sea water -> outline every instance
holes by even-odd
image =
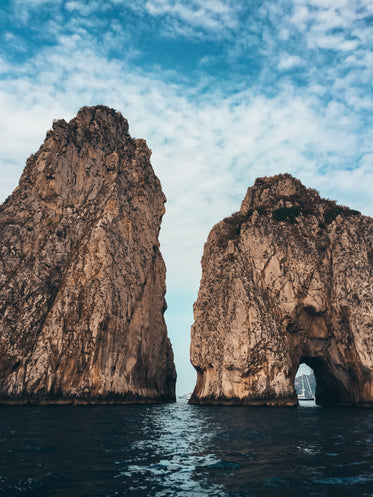
[[[317,407],[273,408],[190,406],[183,400],[175,404],[77,407],[0,407],[0,496],[64,496],[69,497],[92,496],[155,496],[159,497],[190,496],[232,497],[253,496],[373,496],[373,410],[356,408],[321,408]]]

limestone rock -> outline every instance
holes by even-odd
[[[316,191],[304,187],[298,179],[286,174],[256,180],[255,185],[248,190],[239,212],[215,225],[209,235],[202,260],[202,276],[198,298],[194,307],[194,324],[192,328],[191,361],[197,372],[197,383],[191,399],[192,403],[219,403],[253,405],[297,405],[297,399],[294,387],[294,380],[299,364],[304,362],[314,370],[317,382],[316,399],[318,404],[347,405],[373,405],[373,220],[332,201],[321,199]]]
[[[158,236],[166,199],[150,163],[150,152],[144,140],[131,138],[128,133],[128,124],[121,114],[103,106],[82,108],[74,119],[67,123],[62,119],[54,123],[39,151],[29,158],[18,187],[0,208],[0,403],[53,403],[57,402],[90,403],[173,401],[176,376],[171,348],[163,315],[165,308],[165,267],[159,248]]]

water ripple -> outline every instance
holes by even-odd
[[[373,417],[371,411],[360,409],[274,409],[189,406],[184,403],[173,405],[143,406],[54,407],[46,408],[8,408],[0,410],[0,497],[34,496],[41,497],[107,497],[122,496],[145,497],[265,497],[272,494],[281,497],[304,495],[316,496],[337,495],[352,497],[373,496]]]

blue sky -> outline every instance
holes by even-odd
[[[200,259],[209,230],[217,221],[238,210],[247,188],[252,185],[256,177],[288,172],[301,179],[305,185],[319,190],[322,195],[373,216],[373,3],[369,0],[313,0],[223,1],[215,0],[179,2],[168,0],[2,0],[0,8],[0,201],[4,200],[16,186],[27,157],[38,149],[55,118],[71,119],[82,105],[104,104],[119,110],[128,120],[132,136],[145,138],[152,151],[152,162],[168,200],[161,232],[161,248],[167,267],[167,321],[178,370],[178,393],[192,391],[196,375],[189,363],[189,342],[193,303],[196,299],[201,274]]]

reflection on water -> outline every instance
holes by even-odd
[[[135,440],[126,452],[126,459],[117,462],[119,471],[115,478],[122,478],[123,482],[130,485],[128,496],[132,491],[134,496],[139,494],[139,489],[145,491],[144,495],[171,496],[177,495],[175,489],[182,495],[205,495],[213,490],[213,495],[225,495],[220,485],[208,485],[202,480],[193,477],[197,469],[204,466],[208,467],[220,462],[214,454],[205,453],[204,449],[211,435],[202,416],[198,416],[198,411],[183,403],[176,410],[174,405],[160,406],[153,408],[150,413],[151,417],[151,432],[146,439]]]
[[[361,409],[324,409],[320,408],[274,409],[268,408],[188,406],[184,401],[174,405],[18,408],[0,408],[0,496],[101,496],[143,496],[166,497],[170,496],[265,497],[270,495],[283,496],[373,496],[373,411]]]

